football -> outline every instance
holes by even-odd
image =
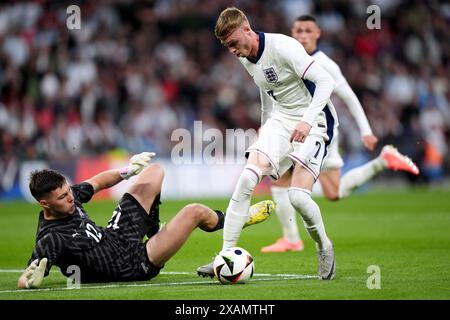
[[[215,258],[213,263],[214,267],[214,272],[220,283],[225,284],[247,283],[253,275],[254,271],[254,262],[251,254],[244,249],[239,247],[233,247],[222,250]]]

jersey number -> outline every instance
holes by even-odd
[[[93,238],[98,244],[102,238],[102,234],[95,229],[91,224],[87,223],[85,233],[86,231],[87,236]]]
[[[270,96],[275,100],[277,100],[274,94],[273,90],[270,90],[266,91],[269,96]]]
[[[317,159],[317,157],[320,151],[321,147],[321,143],[318,141],[316,141],[315,144],[318,148],[314,156],[315,159]]]
[[[121,215],[120,206],[119,209],[114,211],[112,216],[108,223],[107,228],[111,228],[114,230],[120,229],[119,228],[118,223]]]

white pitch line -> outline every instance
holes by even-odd
[[[93,289],[115,288],[130,287],[141,287],[164,286],[192,285],[199,284],[218,284],[218,281],[190,281],[186,282],[176,282],[160,283],[128,284],[113,284],[109,285],[89,286],[83,286],[79,289],[70,288],[66,287],[54,288],[47,288],[27,290],[20,289],[12,290],[0,290],[0,294],[5,293],[14,293],[21,292],[19,293],[32,292],[59,291],[70,290]],[[317,276],[309,275],[297,275],[295,276],[291,275],[287,277],[262,278],[260,279],[252,279],[251,282],[258,281],[286,280],[303,279],[309,279],[318,278]]]
[[[304,276],[306,275],[296,274],[279,274],[261,273],[256,273],[252,276],[257,277],[293,277]],[[193,272],[179,272],[163,271],[159,274],[178,275],[197,275],[197,273]]]
[[[254,277],[293,277],[304,276],[306,275],[296,274],[281,274],[261,273],[256,273],[255,272]],[[195,275],[198,273],[192,272],[187,272],[167,271],[163,271],[159,273],[161,274],[172,275]],[[26,270],[22,269],[0,269],[0,273],[22,273]],[[60,272],[56,270],[52,270],[49,272],[54,273],[58,273]]]

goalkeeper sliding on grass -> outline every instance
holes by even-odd
[[[18,288],[36,288],[40,286],[44,277],[47,276],[52,265],[57,265],[65,276],[71,276],[73,269],[69,266],[79,266],[81,282],[137,281],[151,279],[159,274],[162,267],[181,247],[196,227],[208,232],[223,229],[224,213],[218,210],[213,210],[201,204],[188,204],[168,223],[160,231],[159,224],[159,215],[160,195],[164,174],[162,167],[157,164],[149,164],[155,153],[144,152],[130,158],[129,166],[119,169],[105,171],[80,184],[69,186],[64,176],[55,171],[46,169],[32,172],[30,180],[30,191],[42,208],[39,216],[36,243],[27,268],[18,280]],[[98,226],[89,217],[81,204],[88,202],[95,193],[112,186],[135,175],[139,175],[126,193],[122,196],[106,228]],[[274,206],[272,201],[262,201],[251,207],[247,226],[264,220],[269,216]],[[144,235],[149,239],[143,242]]]

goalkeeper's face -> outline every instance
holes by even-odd
[[[73,195],[72,190],[67,182],[60,187],[54,190],[44,199],[40,201],[42,207],[50,214],[55,218],[61,218],[65,217],[74,213],[76,209]]]

